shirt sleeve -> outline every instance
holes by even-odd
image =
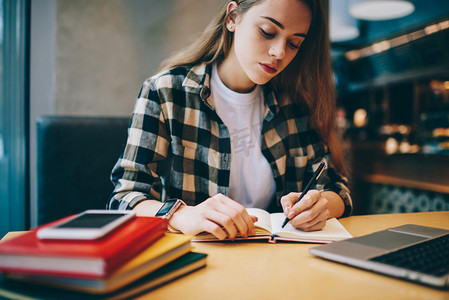
[[[353,208],[352,197],[351,199],[350,191],[348,185],[348,179],[340,174],[332,167],[328,167],[327,172],[326,172],[330,182],[324,185],[324,191],[332,191],[336,193],[340,196],[344,203],[345,209],[342,217],[346,217],[351,215]]]
[[[119,210],[131,209],[140,202],[146,199],[161,200],[164,179],[160,174],[161,166],[168,157],[168,151],[170,140],[158,92],[150,79],[144,82],[134,108],[131,124],[128,130],[128,137],[124,151],[113,168],[111,175],[111,180],[115,187],[109,201],[109,209],[121,209]]]
[[[349,216],[352,212],[353,208],[352,200],[349,189],[348,184],[348,179],[336,170],[329,162],[329,155],[326,155],[311,165],[315,169],[317,168],[319,163],[322,161],[326,162],[326,169],[324,170],[317,183],[316,188],[321,191],[330,191],[334,192],[340,196],[344,203],[345,209],[343,215],[340,217],[345,217]],[[314,170],[310,169],[309,174],[304,177],[306,178],[311,178]]]

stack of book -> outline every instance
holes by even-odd
[[[3,278],[0,282],[0,295],[9,298],[19,298],[38,299],[40,295],[47,299],[60,299],[63,294],[65,299],[75,298],[90,299],[106,297],[110,299],[120,299],[129,298],[194,271],[206,265],[206,254],[191,252],[191,237],[184,235],[166,233],[167,221],[161,218],[145,217],[136,217],[103,239],[88,241],[60,240],[42,240],[37,237],[37,228],[11,238],[5,237],[0,243],[0,269]]]

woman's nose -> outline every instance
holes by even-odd
[[[269,51],[269,55],[274,57],[277,59],[281,59],[285,56],[285,52],[286,42],[281,40],[278,40],[278,41],[272,44]]]

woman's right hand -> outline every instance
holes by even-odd
[[[185,234],[191,235],[195,235],[202,232],[209,232],[221,240],[228,238],[232,240],[239,235],[245,238],[256,233],[254,223],[258,218],[254,216],[250,216],[242,205],[222,194],[218,194],[195,206],[190,206],[182,205],[172,217],[169,222],[171,226],[179,230]]]

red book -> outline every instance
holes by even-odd
[[[105,278],[136,255],[165,234],[167,227],[167,219],[149,217],[136,217],[102,239],[91,241],[57,240],[41,240],[36,235],[38,228],[33,229],[17,237],[0,243],[0,272],[18,272],[24,274],[35,274],[82,278]]]

